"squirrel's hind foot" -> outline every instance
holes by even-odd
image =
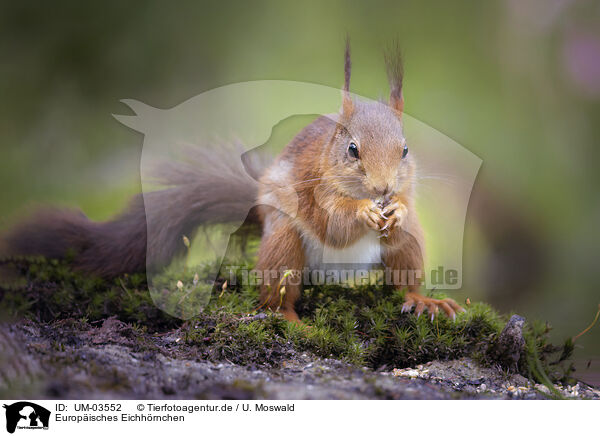
[[[440,307],[450,319],[455,320],[457,312],[462,312],[466,311],[460,305],[450,298],[442,299],[442,300],[426,297],[414,292],[408,292],[405,297],[405,302],[402,307],[401,313],[408,312],[414,307],[415,309],[414,314],[418,317],[422,314],[425,309],[427,309],[430,315],[432,321],[438,314]]]

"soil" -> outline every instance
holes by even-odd
[[[412,368],[397,368],[390,371],[378,371],[351,365],[335,359],[326,359],[295,351],[292,345],[277,352],[278,360],[265,365],[240,365],[225,361],[212,361],[205,358],[208,352],[186,342],[182,330],[174,329],[164,333],[151,333],[112,317],[99,322],[68,319],[46,324],[24,320],[0,325],[0,396],[4,398],[25,397],[55,399],[368,399],[544,399],[558,394],[573,398],[600,398],[600,391],[580,382],[572,386],[555,386],[556,393],[545,386],[533,384],[523,376],[493,367],[484,367],[469,358],[446,361],[435,361]]]

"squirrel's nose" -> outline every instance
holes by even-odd
[[[391,192],[391,188],[389,184],[384,184],[386,185],[379,186],[375,188],[375,192],[376,194],[381,196],[385,196]]]

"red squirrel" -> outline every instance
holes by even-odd
[[[288,321],[300,322],[294,307],[303,285],[284,271],[298,272],[310,268],[328,268],[323,263],[323,251],[327,250],[330,267],[336,260],[358,264],[381,264],[390,271],[415,271],[417,280],[409,283],[402,311],[410,311],[414,306],[417,317],[427,309],[433,319],[441,308],[450,318],[463,309],[452,299],[439,300],[419,295],[424,262],[423,234],[415,208],[416,165],[403,133],[402,115],[404,108],[402,88],[403,70],[399,50],[389,53],[385,58],[391,91],[388,102],[365,102],[353,99],[349,91],[351,66],[349,43],[345,51],[345,76],[340,113],[333,116],[321,116],[302,130],[284,149],[272,164],[261,172],[259,190],[233,164],[230,173],[204,171],[190,175],[191,179],[176,187],[151,193],[161,206],[152,219],[164,224],[164,229],[153,242],[153,250],[147,250],[146,218],[142,195],[137,196],[127,210],[112,220],[101,223],[92,222],[81,213],[57,210],[42,211],[4,236],[5,249],[9,254],[32,255],[61,258],[71,252],[75,269],[109,278],[125,273],[139,272],[165,263],[181,249],[181,235],[190,234],[197,225],[225,222],[231,217],[231,211],[255,197],[259,206],[250,213],[246,222],[259,224],[262,233],[256,270],[275,272],[264,276],[260,296],[262,307],[281,312]],[[297,204],[297,214],[286,213]],[[407,283],[394,285],[402,289]]]

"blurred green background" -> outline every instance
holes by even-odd
[[[130,97],[160,108],[169,108],[204,91],[235,82],[262,79],[287,79],[340,87],[343,81],[342,50],[345,33],[351,36],[353,55],[352,91],[374,99],[388,92],[381,50],[397,37],[404,51],[406,112],[449,136],[484,160],[469,210],[465,239],[465,287],[456,299],[486,300],[503,310],[550,321],[558,339],[577,334],[591,322],[600,302],[597,282],[600,210],[599,194],[600,3],[596,1],[445,1],[195,2],[171,4],[164,2],[2,2],[0,9],[0,226],[8,226],[30,205],[45,203],[79,207],[93,219],[105,219],[121,209],[132,194],[140,191],[139,162],[143,137],[115,121],[110,114],[129,112],[118,100]],[[600,330],[598,326],[578,341],[577,356],[584,361],[600,355]]]

